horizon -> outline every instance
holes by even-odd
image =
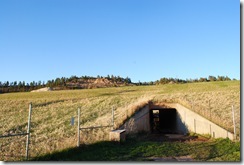
[[[207,82],[212,81],[209,77],[211,76],[212,77],[217,79],[215,81],[240,81],[240,79],[232,78],[232,79],[228,76],[219,75],[217,76],[210,75],[206,77],[191,78],[183,79],[181,79],[173,77],[162,77],[156,80],[152,81],[153,80],[145,81],[137,81],[139,82],[131,81],[132,85],[133,84],[142,83],[151,83],[151,82],[155,83],[160,80],[164,78],[171,80],[169,79],[179,80],[188,81],[190,81],[185,83],[187,83],[191,82],[192,83],[196,80],[197,82],[201,82],[202,81],[198,81],[202,78],[207,80]],[[41,80],[35,81],[27,82],[23,80],[23,81],[0,81],[0,84],[6,84],[4,83],[8,82],[11,87],[11,83],[17,82],[17,84],[21,82],[22,84],[23,82],[27,85],[25,86],[29,86],[32,82],[37,83],[41,82],[41,84],[45,84],[45,85],[50,81],[54,80],[54,81],[58,78],[66,78],[68,79],[72,77],[78,77],[76,78],[80,79],[84,77],[90,77],[87,79],[92,78],[99,79],[105,78],[105,79],[109,78],[106,76],[110,76],[111,79],[111,76],[118,77],[125,79],[129,78],[131,80],[131,78],[127,76],[126,77],[122,77],[118,75],[109,74],[105,76],[101,75],[93,76],[86,75],[78,76],[74,75],[67,77],[58,77],[50,79],[46,81]],[[231,80],[218,80],[219,76],[221,78],[228,78]],[[204,82],[206,82],[205,80]]]
[[[232,79],[240,80],[240,1],[234,0],[211,0],[199,1],[187,0],[163,1],[133,0],[117,1],[107,0],[101,1],[97,0],[89,1],[69,1],[61,0],[57,2],[52,1],[34,1],[26,0],[20,1],[11,0],[0,2],[0,14],[4,17],[0,17],[0,45],[1,63],[0,67],[2,71],[0,81],[5,82],[24,81],[28,83],[35,81],[47,81],[57,78],[75,76],[79,77],[85,75],[94,77],[98,75],[103,76],[112,75],[130,78],[132,82],[146,82],[158,80],[162,77],[184,79],[193,79],[210,76],[227,76]]]

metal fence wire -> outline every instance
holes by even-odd
[[[30,103],[29,106],[29,110],[27,126],[27,130],[28,131],[24,132],[17,133],[13,131],[0,136],[0,152],[1,150],[0,157],[1,158],[0,160],[9,161],[10,161],[14,158],[15,161],[17,157],[19,160],[23,160],[25,158],[27,161],[29,158],[29,151],[30,137],[31,119],[32,107],[32,103]],[[20,154],[24,152],[24,141],[25,143],[25,157],[24,154]],[[23,139],[23,137],[26,137],[26,140]]]

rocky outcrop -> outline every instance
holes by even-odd
[[[95,78],[93,79],[86,79],[88,80],[80,79],[76,80],[78,81],[72,82],[67,83],[67,87],[70,88],[86,89],[97,88],[112,87],[116,87],[128,85],[130,84],[125,84],[125,82],[122,82],[110,80],[106,78]],[[55,89],[56,91],[56,88]]]

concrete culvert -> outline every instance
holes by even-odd
[[[187,126],[185,124],[181,119],[176,109],[174,108],[162,108],[155,110],[156,109],[151,109],[150,112],[150,116],[151,132],[153,133],[172,134],[187,134],[188,132]]]
[[[154,133],[165,134],[184,134],[188,133],[187,127],[184,124],[181,120],[181,118],[177,112],[177,109],[169,107],[162,106],[146,105],[146,106],[142,108],[133,115],[120,129],[125,129],[127,134],[130,133],[134,133],[138,132],[143,131]]]
[[[176,109],[171,108],[167,108],[165,109],[152,110],[151,109],[150,114],[151,132],[156,133],[178,133],[177,126],[177,116]]]
[[[212,122],[200,115],[181,105],[177,103],[154,103],[150,102],[150,103],[146,105],[138,111],[123,124],[119,129],[126,129],[126,134],[133,133],[142,132],[140,131],[150,132],[156,134],[176,134],[187,135],[190,131],[198,134],[209,134],[217,138],[221,137],[224,138],[229,137],[232,141],[234,138],[234,134],[224,129]]]

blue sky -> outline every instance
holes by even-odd
[[[114,75],[131,78],[133,82],[154,81],[164,77],[169,77],[185,79],[213,76],[228,76],[232,78],[240,79],[240,1],[234,0],[111,0],[0,0],[0,81],[45,81],[59,77],[69,77],[73,75],[80,76],[84,75],[93,76],[102,75],[100,76]]]

